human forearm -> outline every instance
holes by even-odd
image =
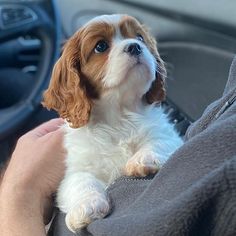
[[[23,188],[18,188],[18,186],[12,186],[12,189],[8,189],[4,186],[1,186],[0,199],[0,207],[1,211],[0,216],[0,220],[1,236],[16,236],[20,235],[29,236],[33,235],[37,236],[41,236],[46,235],[45,229],[43,221],[43,216],[41,206],[40,199],[37,199],[34,193],[30,191],[26,190],[24,192]]]

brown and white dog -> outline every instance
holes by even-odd
[[[110,183],[123,174],[130,176],[145,176],[158,171],[172,153],[181,145],[182,141],[168,120],[161,107],[157,105],[165,98],[164,80],[165,74],[165,69],[156,47],[156,42],[145,27],[134,18],[126,15],[104,15],[95,18],[90,21],[70,38],[66,44],[62,55],[55,65],[49,87],[44,95],[44,104],[47,108],[56,110],[67,122],[64,126],[65,134],[65,144],[68,154],[66,161],[67,168],[65,176],[58,190],[57,201],[59,209],[66,213],[66,223],[69,229],[74,232],[86,226],[95,219],[103,218],[110,210],[109,200],[106,194],[105,189]]]

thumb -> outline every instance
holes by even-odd
[[[37,127],[27,134],[33,138],[38,138],[46,135],[47,134],[57,130],[64,124],[64,120],[61,118],[55,118],[57,119],[53,119]]]

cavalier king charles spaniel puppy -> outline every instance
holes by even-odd
[[[135,18],[125,15],[103,15],[92,19],[71,37],[66,43],[62,54],[54,67],[49,87],[44,94],[44,107],[56,110],[67,123],[62,127],[65,132],[64,144],[67,150],[66,169],[65,176],[59,187],[57,195],[57,203],[60,210],[66,214],[66,223],[69,229],[74,232],[86,226],[94,220],[105,217],[110,211],[109,200],[105,190],[108,185],[122,175],[133,176],[144,176],[156,173],[169,157],[183,142],[161,108],[160,103],[165,97],[164,81],[166,73],[164,65],[157,50],[155,39],[150,34],[146,27],[140,24]]]

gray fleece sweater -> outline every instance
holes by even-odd
[[[161,170],[153,177],[142,178],[122,177],[109,187],[107,191],[110,197],[113,208],[111,214],[104,219],[95,221],[89,225],[87,229],[77,235],[112,236],[150,236],[154,235],[163,236],[185,235],[198,236],[210,235],[225,236],[236,235],[236,100],[236,57],[231,67],[228,81],[223,95],[220,99],[209,105],[200,119],[190,126],[186,134],[186,141],[184,145],[174,153]],[[54,236],[71,236],[73,234],[67,230],[64,221],[65,216],[61,213],[58,213],[51,228],[49,235]]]

